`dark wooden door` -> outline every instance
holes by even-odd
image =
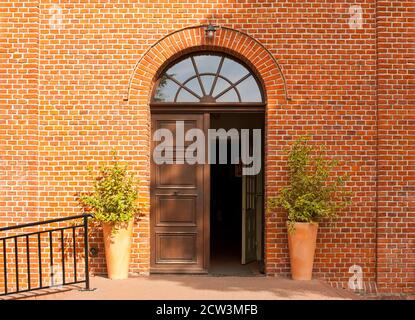
[[[150,217],[151,242],[150,273],[207,273],[209,254],[209,166],[202,164],[179,164],[175,162],[171,164],[157,164],[154,160],[153,155],[154,147],[159,143],[152,140],[151,157],[151,202]],[[152,138],[156,129],[169,129],[173,134],[173,141],[176,146],[176,121],[184,121],[184,132],[192,128],[197,128],[206,132],[209,124],[209,114],[152,114]],[[173,160],[177,160],[176,147],[173,151]],[[185,142],[184,147],[188,145],[193,142]]]
[[[256,260],[257,258],[256,256],[257,252],[256,247],[257,242],[256,239],[256,226],[258,206],[257,196],[257,175],[244,175],[242,178],[242,248],[241,263],[246,264]]]

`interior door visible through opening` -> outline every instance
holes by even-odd
[[[261,255],[262,253],[259,247],[260,239],[262,232],[261,228],[262,224],[262,211],[263,205],[262,182],[262,170],[258,175],[246,175],[242,176],[242,248],[241,263],[246,264],[261,259]]]

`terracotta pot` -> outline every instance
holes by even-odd
[[[290,258],[292,279],[297,280],[312,280],[312,274],[318,227],[318,224],[314,223],[303,223],[299,222],[294,224],[295,228],[295,232],[288,232],[288,239]]]
[[[103,223],[103,231],[105,250],[106,261],[108,277],[111,279],[124,279],[128,278],[129,265],[130,259],[133,219],[124,225],[117,226],[116,231],[113,233],[114,224],[110,223]]]

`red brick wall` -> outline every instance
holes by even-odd
[[[411,1],[379,1],[378,8],[378,109],[379,138],[378,189],[378,236],[377,256],[378,262],[377,277],[379,286],[383,287],[392,292],[413,291],[415,286],[415,156],[414,148],[415,144],[415,119],[414,108],[415,104],[414,79],[414,17],[415,3]]]
[[[38,176],[38,128],[37,124],[38,108],[38,63],[39,59],[38,40],[39,10],[35,1],[1,1],[0,8],[0,107],[0,225],[7,223],[21,223],[37,217],[37,199],[36,195]]]
[[[183,51],[210,48],[229,50],[255,67],[264,80],[267,97],[266,193],[273,196],[286,181],[284,149],[300,134],[311,133],[315,142],[326,144],[331,154],[344,161],[341,169],[351,174],[350,188],[354,191],[353,205],[342,213],[336,222],[321,225],[315,267],[315,275],[345,286],[350,275],[349,267],[354,264],[362,265],[365,283],[377,282],[379,289],[385,292],[414,292],[414,187],[413,118],[410,113],[413,92],[410,87],[411,55],[410,30],[414,4],[408,1],[380,1],[362,0],[363,28],[349,28],[349,9],[356,1],[295,1],[291,0],[237,1],[139,1],[135,0],[91,1],[4,1],[0,2],[1,22],[0,154],[1,158],[0,225],[12,224],[79,213],[75,198],[78,192],[87,190],[89,182],[87,166],[95,167],[109,159],[114,146],[123,160],[128,161],[141,178],[142,200],[149,202],[149,120],[148,97],[157,69]],[[278,211],[268,215],[266,229],[266,262],[268,274],[289,274],[289,267],[284,212]],[[147,272],[149,256],[148,209],[135,228],[132,267],[132,272]],[[219,30],[216,44],[205,44],[200,29],[178,33],[155,45],[166,34],[185,27],[205,24],[209,21],[246,33],[231,32],[224,39],[225,29]],[[106,271],[99,229],[92,233],[92,244],[98,246],[100,257],[91,259],[94,272]],[[259,49],[256,62],[248,45],[250,37],[260,42],[278,60],[287,88],[272,59]]]

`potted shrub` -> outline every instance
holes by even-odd
[[[94,218],[102,224],[106,260],[108,276],[111,279],[123,279],[128,278],[128,274],[130,258],[132,231],[134,217],[139,214],[138,193],[138,183],[133,175],[129,174],[126,165],[122,165],[114,158],[112,165],[100,168],[99,173],[94,182],[93,191],[90,193],[81,195],[80,198],[81,205],[89,212],[93,214]]]
[[[288,215],[287,227],[288,231],[288,240],[292,278],[296,280],[312,280],[312,274],[318,227],[318,222],[322,219],[334,219],[337,215],[337,211],[350,203],[350,193],[345,188],[346,175],[332,175],[333,168],[339,163],[335,160],[325,158],[323,147],[317,148],[308,144],[308,137],[302,137],[295,141],[288,153],[289,185],[281,189],[277,197],[268,200],[268,209],[272,210],[276,207],[281,207],[287,211]]]

